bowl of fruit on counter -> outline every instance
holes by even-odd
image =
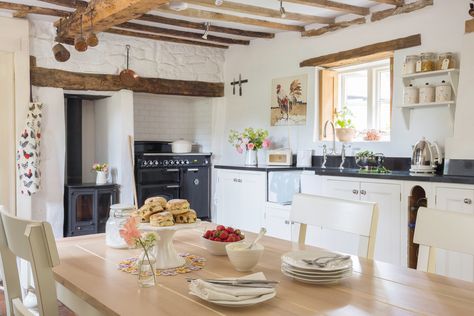
[[[201,239],[204,246],[211,254],[216,255],[227,255],[226,249],[226,245],[233,243],[239,242],[245,239],[245,237],[239,229],[234,229],[231,227],[226,227],[222,225],[218,225],[215,230],[207,230],[204,234]]]

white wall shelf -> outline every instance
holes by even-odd
[[[447,70],[440,70],[427,72],[423,72],[404,75],[402,77],[403,82],[405,87],[407,87],[411,84],[414,86],[421,86],[427,82],[422,79],[433,81],[431,80],[436,79],[440,84],[442,80],[451,85],[454,97],[456,99],[459,80],[459,69],[449,69]],[[449,118],[451,126],[454,126],[456,100],[454,101],[442,102],[425,103],[401,105],[397,108],[401,108],[405,124],[408,129],[410,128],[410,121],[411,111],[416,109],[423,108],[438,107],[447,106],[450,113]]]

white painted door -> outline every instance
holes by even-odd
[[[436,272],[440,274],[469,281],[474,281],[474,260],[472,256],[444,250],[437,249]],[[474,190],[462,188],[437,187],[436,190],[436,208],[449,211],[466,213],[470,214],[474,214]],[[468,242],[474,242],[474,241],[465,241]]]
[[[379,216],[374,259],[398,265],[401,265],[401,185],[397,184],[379,183],[361,182],[360,189],[360,195],[362,201],[374,202],[378,204],[379,210]]]
[[[258,232],[262,226],[265,208],[266,192],[266,172],[254,172],[252,173],[241,173],[237,179],[237,182],[240,187],[238,200],[235,206],[238,210],[236,213],[235,226],[241,229],[253,232]]]
[[[324,195],[345,199],[358,200],[360,199],[359,195],[360,187],[360,181],[353,181],[330,179],[326,179],[323,185],[323,191]]]
[[[238,174],[230,171],[224,170],[219,170],[218,173],[216,187],[216,195],[215,202],[217,219],[217,223],[227,226],[234,226],[236,221],[238,218],[237,214],[239,210],[239,199],[241,187],[235,179],[238,179]]]
[[[291,240],[291,225],[289,220],[290,214],[291,206],[281,205],[267,202],[265,208],[264,221],[263,225],[267,230],[267,235],[269,236],[278,238],[286,240]]]

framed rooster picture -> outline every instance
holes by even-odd
[[[307,109],[307,94],[308,76],[306,74],[302,75],[276,79],[272,80],[271,112],[271,126],[305,125],[306,125]]]

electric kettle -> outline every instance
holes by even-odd
[[[415,173],[435,173],[437,165],[442,163],[442,159],[440,150],[438,145],[434,142],[432,144],[423,137],[420,141],[419,141],[413,146],[413,150],[411,162],[411,167],[410,172]]]

